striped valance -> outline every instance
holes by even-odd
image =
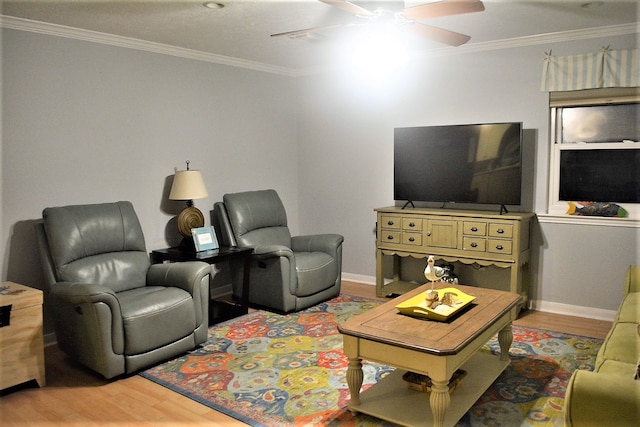
[[[623,87],[637,87],[640,83],[640,71],[638,49],[612,50],[606,47],[595,53],[582,54],[560,57],[551,55],[551,51],[546,54],[544,60],[541,87],[541,91],[565,91],[600,88]]]

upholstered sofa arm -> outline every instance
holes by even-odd
[[[191,261],[187,262],[181,262],[151,265],[147,273],[147,286],[177,287],[181,288],[193,295],[198,286],[204,277],[210,274],[210,265],[206,263],[198,261]]]
[[[599,374],[590,371],[576,370],[572,376],[567,388],[565,399],[565,426],[569,427],[576,426],[614,426],[619,427],[640,425],[640,380]]]
[[[331,255],[335,258],[337,250],[344,241],[344,236],[337,234],[320,234],[316,235],[308,235],[292,237],[292,248],[294,252],[324,252]]]
[[[625,294],[635,292],[640,292],[640,266],[635,265],[629,267],[626,273],[625,284]]]
[[[291,259],[295,258],[293,252],[290,248],[280,245],[261,245],[254,248],[253,257],[255,259],[265,259],[277,257],[285,257]]]

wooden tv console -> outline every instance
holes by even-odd
[[[376,296],[382,297],[392,294],[401,294],[413,289],[423,283],[409,282],[401,280],[400,257],[426,258],[430,255],[434,255],[436,259],[486,267],[493,266],[510,270],[508,283],[491,283],[489,287],[521,294],[523,306],[528,298],[528,269],[525,269],[529,261],[530,251],[530,230],[533,213],[507,213],[503,214],[481,211],[417,208],[384,207],[375,209],[377,213],[376,288]],[[385,256],[393,256],[393,276],[391,281],[385,281],[383,269]],[[462,283],[466,285],[484,286],[482,283]]]

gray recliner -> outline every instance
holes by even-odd
[[[55,334],[59,347],[72,358],[108,378],[134,372],[192,349],[206,340],[208,325],[208,298],[210,265],[200,262],[191,262],[151,265],[140,223],[131,203],[127,202],[45,208],[43,212],[43,221],[37,223],[36,228],[45,275],[47,304],[53,309]]]
[[[288,228],[286,212],[281,200],[274,189],[227,194],[223,195],[223,202],[214,203],[214,224],[224,243],[233,246],[253,248],[249,303],[285,313],[303,309],[339,295],[341,284],[342,250],[343,236],[336,234],[323,234],[292,237]],[[234,280],[234,293],[238,296],[238,281]]]

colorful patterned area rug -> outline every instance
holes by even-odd
[[[343,295],[298,313],[286,315],[257,311],[210,328],[208,341],[201,347],[183,356],[142,372],[141,376],[252,426],[278,427],[289,426],[388,426],[394,425],[362,414],[354,416],[348,411],[349,393],[346,381],[347,360],[342,351],[342,337],[337,330],[336,324],[377,306],[379,302],[364,298]],[[593,369],[596,353],[602,343],[599,339],[513,326],[514,340],[510,350],[511,364],[456,425],[461,426],[563,426],[563,405],[566,386],[574,369]],[[364,391],[394,369],[365,361],[363,368],[365,376],[363,386]],[[500,350],[496,336],[481,351],[496,353]]]

